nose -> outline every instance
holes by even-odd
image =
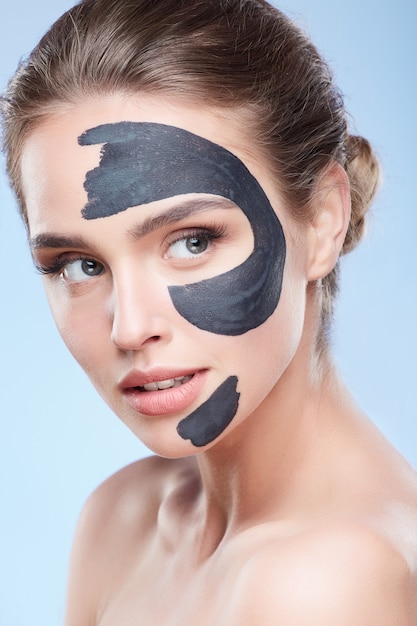
[[[157,342],[169,342],[172,337],[172,330],[169,318],[170,311],[173,307],[167,287],[156,284],[155,279],[148,277],[144,279],[133,276],[124,276],[114,282],[113,291],[110,304],[112,320],[111,341],[120,349],[124,351],[137,351],[143,349],[147,345]]]

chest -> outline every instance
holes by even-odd
[[[127,626],[147,626],[151,625],[166,626],[223,626],[225,617],[229,613],[234,596],[242,565],[232,561],[227,562],[224,558],[207,563],[198,568],[190,566],[185,560],[181,567],[179,555],[173,556],[171,560],[158,558],[155,554],[152,560],[148,554],[137,568],[103,605],[96,626],[113,626],[118,623]]]

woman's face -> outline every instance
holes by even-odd
[[[64,341],[110,407],[153,451],[166,456],[183,456],[215,444],[260,407],[276,391],[299,346],[303,330],[306,284],[306,254],[302,230],[288,217],[266,167],[249,142],[238,116],[170,104],[162,98],[114,96],[64,108],[38,127],[26,141],[22,155],[22,182],[27,205],[31,245],[35,262],[41,271],[52,312]]]

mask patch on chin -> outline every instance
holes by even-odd
[[[194,446],[199,447],[205,446],[213,441],[222,433],[232,420],[237,412],[240,394],[237,391],[237,386],[238,380],[236,376],[229,376],[216,390],[207,401],[198,407],[195,411],[179,422],[177,429],[178,434],[184,439],[189,439]]]

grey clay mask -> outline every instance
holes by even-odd
[[[79,137],[80,145],[103,144],[99,166],[87,173],[84,185],[89,200],[82,212],[84,219],[95,219],[110,216],[133,207],[187,193],[200,193],[217,195],[229,199],[241,208],[250,223],[254,237],[254,248],[249,257],[235,268],[212,278],[186,285],[169,287],[170,296],[178,313],[196,327],[211,333],[234,336],[243,334],[263,324],[277,307],[281,291],[286,252],[285,237],[280,223],[264,191],[243,163],[228,150],[201,137],[179,128],[162,124],[123,121],[99,126],[88,130]],[[237,377],[231,376],[192,414],[181,421],[178,426],[180,436],[198,446],[206,445],[219,436],[236,414],[238,404]]]

